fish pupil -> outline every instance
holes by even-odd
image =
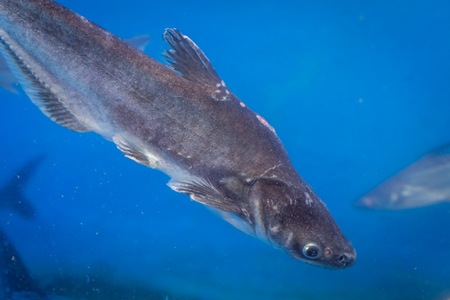
[[[314,259],[315,258],[319,255],[319,249],[316,245],[312,244],[307,244],[303,249],[303,254],[308,258]]]
[[[317,249],[308,249],[307,251],[307,255],[311,257],[314,257],[318,255],[318,253]]]

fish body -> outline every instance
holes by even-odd
[[[243,231],[266,241],[286,251],[293,257],[315,265],[332,268],[343,268],[354,264],[356,254],[351,244],[344,236],[323,202],[295,170],[275,131],[266,120],[251,110],[229,90],[204,54],[193,41],[175,29],[166,29],[163,37],[172,48],[165,53],[169,67],[160,63],[98,26],[55,2],[46,0],[0,0],[0,49],[10,68],[32,101],[51,119],[61,125],[79,132],[93,131],[112,141],[128,157],[141,164],[163,171],[171,178],[168,185],[175,191],[190,195],[191,199],[213,208],[228,221]]]
[[[424,156],[392,177],[388,179],[359,200],[356,204],[357,206],[375,209],[398,210],[421,207],[443,202],[450,202],[450,146],[446,145]]]

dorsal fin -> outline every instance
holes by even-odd
[[[171,29],[166,29],[163,36],[164,40],[173,48],[165,51],[164,56],[170,67],[181,74],[182,77],[193,82],[202,83],[210,86],[212,98],[219,101],[227,100],[230,93],[210,62],[201,49],[188,37],[184,35],[179,31],[175,28]]]
[[[163,36],[165,40],[172,48],[171,50],[166,50],[164,55],[169,65],[175,70],[181,73],[182,77],[191,81],[200,82],[212,85],[222,82],[220,78],[208,59],[199,47],[189,38],[176,29],[169,29],[168,27],[165,31]]]
[[[90,129],[80,122],[67,107],[63,104],[55,93],[51,89],[48,85],[43,82],[39,78],[16,53],[10,45],[5,41],[4,36],[0,36],[0,49],[6,61],[8,66],[27,94],[33,102],[39,107],[41,111],[55,122],[65,127],[75,131],[82,132],[90,131]]]

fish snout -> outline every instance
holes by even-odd
[[[372,208],[376,205],[376,201],[373,197],[367,196],[365,196],[361,198],[355,204],[355,206],[363,208]]]
[[[340,267],[341,268],[345,268],[349,267],[355,263],[356,259],[356,251],[353,250],[353,252],[345,252],[340,254],[337,259],[337,262]]]

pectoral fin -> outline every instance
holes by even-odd
[[[183,182],[171,180],[168,184],[174,191],[190,195],[191,199],[198,202],[211,207],[224,211],[235,213],[240,213],[239,207],[231,199],[226,197],[218,190],[207,180],[203,179],[198,179],[193,181],[187,182]]]

